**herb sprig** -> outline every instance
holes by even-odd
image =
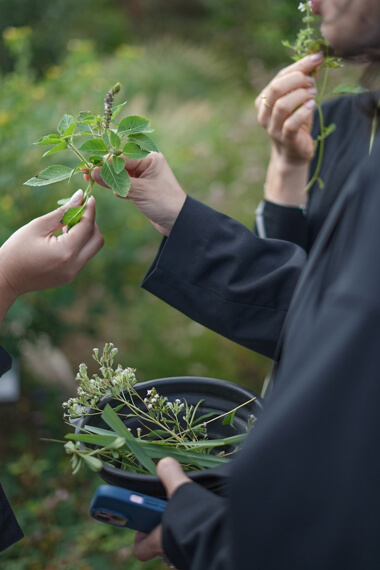
[[[128,195],[131,184],[131,179],[125,167],[123,156],[135,159],[145,158],[152,151],[159,151],[156,145],[149,135],[154,130],[150,128],[150,121],[138,115],[126,116],[118,123],[115,118],[125,106],[126,102],[116,106],[113,105],[115,97],[120,91],[121,87],[118,82],[107,92],[104,102],[104,115],[97,115],[87,111],[81,111],[75,119],[72,115],[65,114],[57,126],[57,132],[43,136],[34,144],[53,147],[42,155],[46,157],[64,151],[71,151],[79,162],[73,168],[63,165],[57,165],[49,166],[23,184],[35,187],[44,186],[65,180],[70,181],[77,174],[83,175],[83,169],[89,173],[89,182],[83,194],[83,202],[80,207],[70,208],[66,211],[61,221],[69,229],[81,220],[87,202],[93,191],[94,182],[91,176],[92,170],[96,167],[101,167],[101,177],[114,193],[124,197]],[[64,204],[68,202],[70,198],[64,198],[57,203]]]
[[[324,183],[320,177],[320,173],[323,160],[325,145],[325,141],[336,129],[336,124],[325,125],[323,113],[321,105],[326,94],[328,77],[331,70],[343,67],[342,59],[334,55],[330,46],[326,40],[320,34],[320,30],[318,22],[318,17],[314,15],[311,9],[311,0],[305,2],[300,2],[298,9],[303,15],[302,20],[303,26],[298,33],[295,42],[284,41],[283,45],[291,49],[294,53],[292,59],[297,61],[308,55],[316,53],[323,52],[324,57],[318,73],[323,75],[316,99],[316,105],[320,123],[320,133],[314,142],[314,154],[318,151],[318,157],[315,172],[305,188],[305,193],[317,182],[320,188],[324,188]],[[368,91],[360,85],[346,83],[337,86],[332,90],[332,94],[337,95],[349,94],[352,95]],[[373,146],[370,142],[370,151]]]
[[[93,357],[99,366],[99,373],[89,377],[87,366],[81,363],[76,379],[79,383],[77,391],[78,395],[63,403],[64,418],[71,427],[78,419],[91,415],[99,415],[109,429],[102,429],[86,424],[80,429],[80,433],[70,433],[65,436],[67,441],[64,445],[66,451],[71,457],[72,469],[75,474],[85,463],[91,470],[99,471],[104,463],[137,473],[156,474],[156,460],[166,456],[171,456],[178,460],[186,471],[215,467],[228,461],[231,455],[238,450],[256,420],[255,416],[250,417],[247,427],[247,433],[238,434],[220,439],[207,439],[207,428],[213,421],[220,421],[225,425],[233,425],[236,412],[239,408],[250,404],[255,398],[247,401],[224,414],[211,413],[199,416],[199,408],[203,400],[192,406],[183,398],[172,401],[158,393],[155,387],[147,391],[145,397],[141,396],[135,387],[137,382],[134,369],[112,366],[118,350],[112,343],[106,343],[101,356],[98,349],[93,349]],[[138,427],[128,428],[123,421],[132,419]],[[103,409],[101,401],[106,396],[110,401]]]

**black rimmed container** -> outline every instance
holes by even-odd
[[[198,417],[209,413],[224,414],[254,398],[252,402],[239,408],[236,412],[233,426],[223,425],[222,420],[212,421],[207,428],[208,439],[218,439],[245,433],[251,416],[257,416],[262,407],[262,401],[259,396],[247,388],[231,382],[213,378],[185,376],[187,377],[173,377],[157,379],[135,384],[134,388],[142,398],[145,398],[148,390],[155,388],[161,396],[165,396],[172,402],[177,399],[185,399],[189,405],[195,405],[202,400],[197,412]],[[100,477],[109,484],[118,486],[160,498],[165,498],[165,491],[158,477],[152,475],[129,472],[114,466],[104,464],[99,473]],[[192,480],[217,493],[223,494],[228,474],[229,463],[219,467],[189,472],[187,474]],[[75,422],[77,433],[87,426],[109,429],[99,414],[90,414]],[[127,427],[131,429],[134,434],[138,424],[137,418],[131,418],[123,421]],[[111,400],[104,397],[97,405],[103,409]],[[125,409],[120,409],[120,414],[124,413]]]

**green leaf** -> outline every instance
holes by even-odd
[[[154,475],[156,474],[156,467],[154,463],[142,446],[140,440],[136,439],[127,428],[122,421],[117,415],[109,404],[107,404],[101,416],[102,418],[118,435],[126,440],[126,444],[130,450],[143,467],[150,473]]]
[[[33,144],[38,145],[47,145],[58,144],[63,140],[60,136],[55,133],[56,134],[50,134],[42,137],[37,141]]]
[[[70,198],[66,198],[58,200],[57,203],[59,205],[64,205],[69,202],[71,198],[69,197]]]
[[[70,208],[65,212],[60,221],[61,224],[66,225],[67,225],[68,229],[68,230],[75,225],[80,221],[83,215],[85,208],[85,204],[82,205],[82,206]]]
[[[45,157],[67,149],[67,144],[65,140],[62,140],[61,142],[51,149],[43,154],[43,157]]]
[[[146,157],[149,153],[148,151],[142,150],[141,149],[139,145],[133,142],[128,142],[123,148],[123,154],[130,158],[136,159],[140,159]]]
[[[117,194],[124,197],[127,196],[131,185],[131,181],[130,177],[125,169],[118,173],[115,172],[114,168],[112,163],[106,161],[101,169],[101,176],[104,182]]]
[[[103,165],[103,158],[96,156],[90,156],[88,160],[89,160],[90,163],[97,166],[99,165]]]
[[[119,105],[112,108],[112,113],[111,117],[112,119],[118,115],[119,113],[123,108],[126,105],[127,101],[125,101],[125,102]]]
[[[77,127],[78,131],[82,133],[88,135],[86,134],[92,135],[93,133],[90,124],[92,123],[88,122],[86,122],[82,121],[77,123]]]
[[[214,455],[199,453],[182,449],[166,447],[167,446],[150,443],[142,443],[144,450],[149,452],[150,457],[158,459],[168,456],[172,457],[183,464],[188,464],[190,463],[198,466],[202,468],[211,468],[228,462],[229,459]]]
[[[60,165],[53,165],[55,166],[50,166],[42,171],[34,177],[30,179],[23,184],[33,186],[42,186],[51,184],[57,182],[62,181],[70,177],[72,169],[66,166]]]
[[[91,139],[87,141],[79,148],[80,151],[92,154],[96,156],[102,156],[108,153],[108,148],[104,142],[100,139]]]
[[[119,123],[118,130],[118,134],[124,134],[128,135],[134,133],[140,133],[149,128],[150,122],[142,117],[134,115],[136,116],[130,116],[126,117]]]
[[[119,149],[120,145],[121,147],[121,142],[120,138],[116,133],[111,130],[109,132],[109,137],[111,145],[116,149]]]
[[[68,439],[102,447],[106,447],[109,449],[118,449],[124,445],[125,445],[125,438],[119,437],[102,435],[82,434],[74,434],[67,434],[64,438]]]
[[[225,416],[222,422],[223,425],[229,425],[233,427],[236,411],[235,409]]]
[[[77,124],[76,122],[72,122],[64,132],[63,135],[66,137],[68,137],[73,134],[74,131]]]
[[[342,84],[333,89],[332,93],[341,95],[342,94],[359,94],[368,91],[367,89],[359,85],[351,84],[345,83],[347,84]]]
[[[62,136],[68,128],[74,123],[74,119],[71,115],[65,114],[63,118],[61,120],[57,128],[57,130]]]
[[[97,458],[90,455],[82,454],[81,453],[81,458],[92,471],[97,472],[101,470],[102,468],[102,462],[98,459]]]
[[[150,152],[159,152],[157,147],[153,140],[145,134],[139,133],[141,134],[138,134],[132,135],[128,137],[131,142],[135,142],[141,149]]]
[[[112,161],[112,165],[116,174],[119,174],[125,167],[125,162],[123,158],[118,157],[114,155]]]

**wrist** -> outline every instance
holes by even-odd
[[[10,308],[17,298],[18,296],[12,288],[6,278],[0,270],[0,323],[7,313]]]
[[[309,175],[309,162],[292,162],[272,150],[272,154],[268,168],[265,189],[265,199],[272,202],[282,205],[293,206],[301,206],[305,205],[307,198],[305,191]]]

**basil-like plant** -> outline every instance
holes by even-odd
[[[76,396],[63,403],[65,421],[72,427],[76,420],[91,415],[99,415],[109,429],[101,429],[87,423],[76,433],[70,433],[65,436],[67,441],[64,446],[71,459],[73,473],[77,472],[84,464],[94,471],[99,471],[104,463],[135,473],[156,474],[156,461],[165,456],[171,456],[181,463],[185,471],[189,471],[215,467],[224,463],[238,450],[256,420],[255,416],[250,416],[245,433],[219,439],[207,439],[207,428],[213,421],[220,421],[225,425],[233,425],[235,414],[238,409],[253,402],[256,398],[251,399],[223,414],[211,413],[199,416],[198,409],[203,400],[194,405],[189,405],[184,398],[171,401],[166,397],[159,394],[155,388],[149,389],[144,397],[139,394],[135,387],[137,382],[134,369],[112,366],[118,350],[112,343],[106,343],[101,356],[98,349],[93,349],[93,357],[99,366],[99,373],[89,377],[87,366],[81,363],[76,379],[79,383]],[[135,419],[137,427],[132,430],[125,425],[124,420]],[[109,402],[105,407],[99,406],[103,397],[109,398]]]
[[[325,139],[335,131],[336,126],[333,122],[329,125],[325,125],[321,104],[326,94],[327,82],[330,70],[343,67],[342,60],[334,55],[327,41],[321,36],[318,21],[318,17],[312,13],[311,6],[311,0],[305,2],[300,2],[298,9],[303,15],[302,20],[303,25],[297,35],[295,42],[284,41],[283,45],[291,49],[294,53],[292,60],[297,61],[310,54],[324,52],[324,57],[319,72],[322,78],[316,99],[316,105],[319,117],[320,125],[320,133],[315,142],[314,153],[318,152],[317,166],[313,175],[305,189],[306,192],[317,182],[322,189],[324,184],[319,175],[321,170],[324,153]],[[333,89],[332,94],[357,94],[367,90],[360,85],[348,84],[343,84]]]
[[[88,186],[84,191],[83,202],[80,207],[70,208],[66,211],[61,221],[70,228],[80,221],[89,197],[92,193],[94,182],[91,176],[91,172],[94,167],[101,167],[101,177],[114,193],[124,197],[128,195],[131,183],[130,177],[125,167],[123,156],[135,159],[145,158],[151,151],[158,151],[156,144],[148,135],[154,131],[150,128],[150,121],[142,117],[134,115],[125,117],[118,123],[115,118],[125,106],[126,102],[114,107],[112,102],[122,86],[118,83],[109,90],[104,101],[104,115],[96,115],[90,112],[80,112],[76,118],[66,113],[57,126],[57,132],[43,136],[34,144],[53,147],[42,156],[49,156],[62,151],[71,151],[79,162],[73,168],[63,165],[57,165],[49,166],[23,184],[36,187],[44,186],[65,180],[71,181],[72,177],[77,174],[83,175],[83,169],[90,173]],[[64,204],[69,201],[69,197],[57,203]]]

